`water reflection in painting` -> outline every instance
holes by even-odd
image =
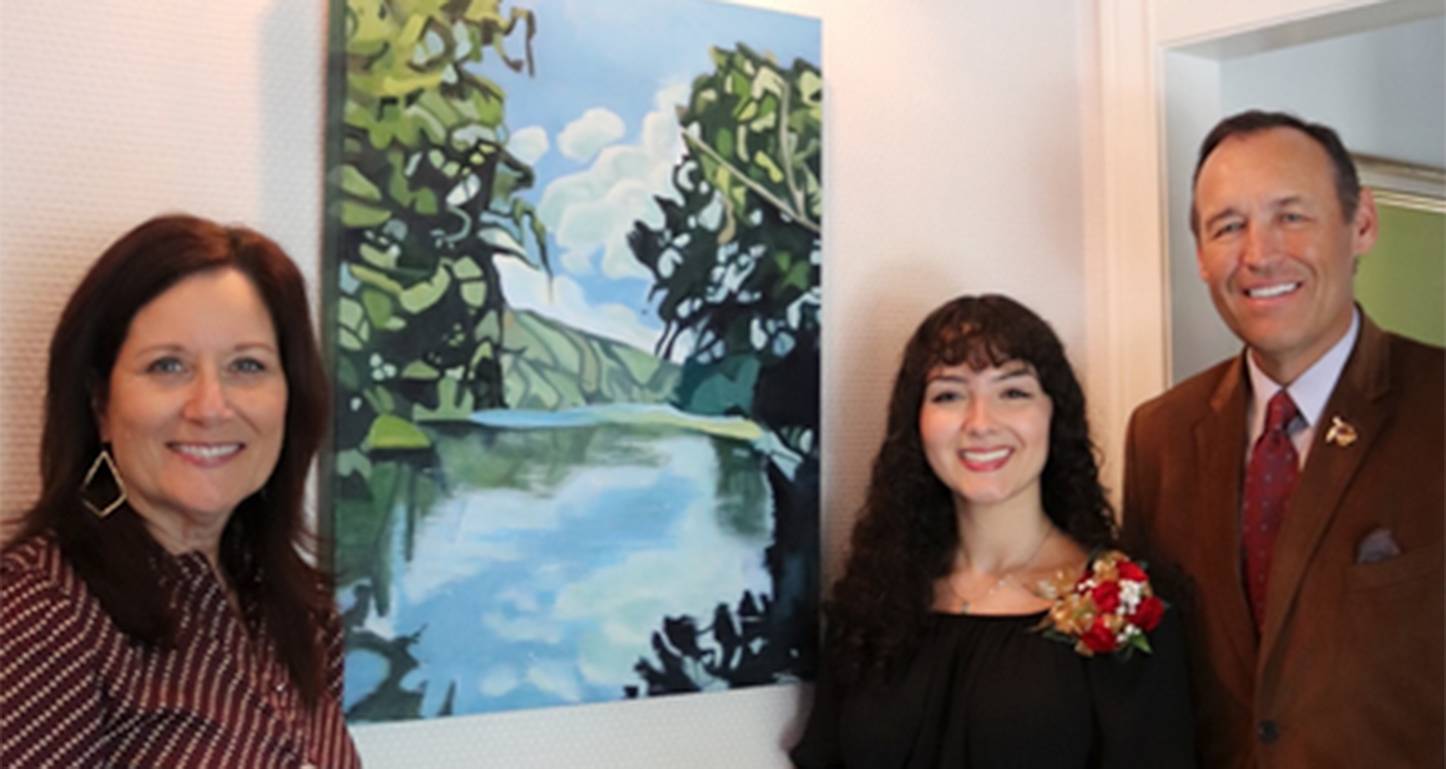
[[[358,718],[392,718],[451,712],[476,712],[618,698],[641,682],[635,670],[661,617],[682,615],[749,595],[759,602],[773,591],[760,555],[772,537],[771,507],[760,455],[746,442],[686,426],[603,423],[586,426],[453,428],[438,441],[439,454],[449,458],[427,482],[446,488],[426,509],[411,511],[399,504],[385,522],[375,558],[380,571],[342,587],[357,643],[348,657],[346,706]],[[697,681],[709,687],[727,685],[698,669]]]

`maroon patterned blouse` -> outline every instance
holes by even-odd
[[[361,765],[340,712],[342,661],[339,623],[326,622],[327,688],[315,710],[306,710],[282,663],[260,643],[225,597],[222,586],[202,554],[189,553],[174,557],[176,580],[165,583],[180,611],[175,650],[148,649],[132,642],[115,625],[65,560],[52,538],[35,537],[8,550],[0,561],[0,765],[9,769],[48,767],[208,767],[352,769]]]

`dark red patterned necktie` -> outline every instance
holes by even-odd
[[[1297,413],[1297,408],[1283,387],[1268,402],[1264,430],[1253,447],[1247,470],[1243,492],[1242,513],[1242,545],[1246,586],[1252,612],[1257,629],[1263,626],[1266,601],[1267,580],[1273,548],[1291,494],[1298,478],[1298,455],[1286,429]]]

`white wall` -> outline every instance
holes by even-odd
[[[99,0],[83,3],[0,3],[0,292],[0,469],[0,521],[31,503],[39,489],[37,453],[49,336],[65,299],[91,261],[119,234],[153,214],[178,209],[254,226],[280,241],[313,279],[319,268],[321,198],[321,144],[325,19],[320,5],[262,1],[197,3],[186,0]]]
[[[1165,208],[1169,239],[1169,298],[1171,314],[1171,382],[1177,382],[1230,354],[1240,344],[1217,316],[1205,285],[1199,277],[1194,254],[1194,241],[1189,228],[1193,168],[1201,139],[1228,112],[1221,107],[1220,62],[1214,59],[1181,53],[1170,53],[1166,59],[1166,166],[1168,174],[1168,203]]]
[[[1221,61],[1221,107],[1227,112],[1271,105],[1335,127],[1351,151],[1440,168],[1446,167],[1446,5],[1441,6],[1438,16]]]
[[[1048,2],[997,3],[920,0],[883,6],[864,0],[753,0],[747,4],[822,16],[826,101],[823,434],[826,579],[833,578],[883,425],[885,398],[901,346],[914,325],[932,306],[960,292],[1003,291],[1022,299],[1052,322],[1082,367],[1086,340],[1084,241],[1100,234],[1088,221],[1085,175],[1097,135],[1093,110],[1094,22],[1087,4]],[[39,408],[48,336],[66,293],[101,248],[127,227],[158,211],[180,208],[253,225],[275,236],[315,279],[319,267],[324,4],[251,0],[204,4],[179,0],[92,0],[86,3],[2,3],[0,11],[0,327],[4,329],[0,435],[4,512],[21,510],[35,495]],[[781,767],[805,707],[797,687],[774,688],[356,729],[369,766]]]

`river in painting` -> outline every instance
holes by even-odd
[[[606,406],[558,412],[482,412],[473,424],[450,425],[431,431],[440,463],[430,467],[398,466],[404,478],[370,554],[351,554],[351,561],[366,563],[365,575],[339,586],[338,597],[348,628],[344,704],[351,720],[391,720],[617,700],[641,682],[633,667],[652,653],[651,638],[667,615],[711,616],[714,607],[745,594],[767,595],[772,587],[763,561],[774,527],[763,453],[755,448],[756,426],[743,420],[702,420],[662,407]]]

